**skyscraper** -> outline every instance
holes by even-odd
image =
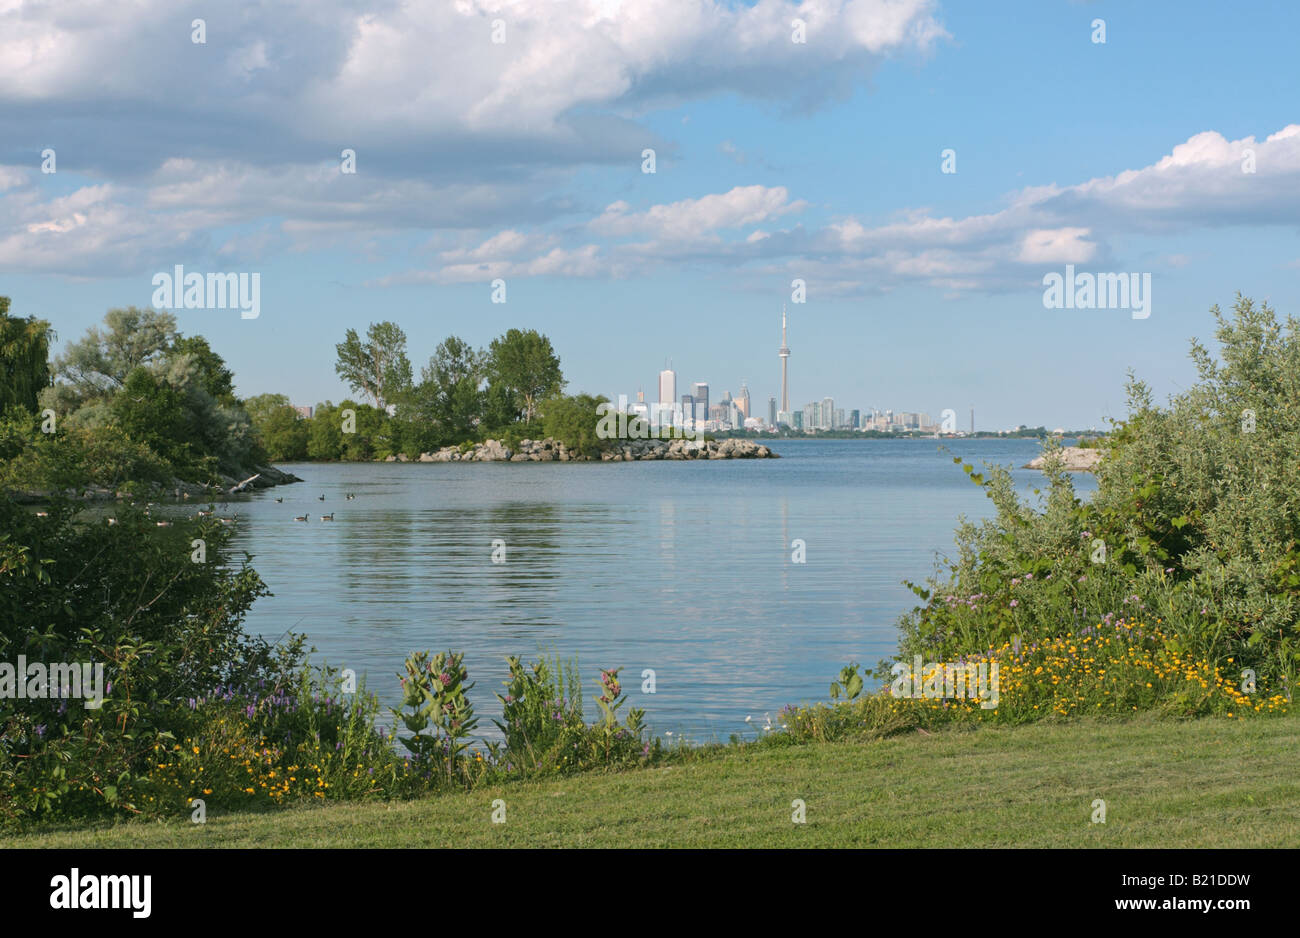
[[[659,392],[658,401],[662,407],[670,408],[677,401],[676,388],[676,373],[669,367],[659,373]]]
[[[749,390],[743,379],[737,400],[737,404],[743,415],[747,418],[751,416],[750,405],[750,397]]]
[[[768,423],[770,427],[775,427],[777,424],[777,415],[776,398],[770,395],[768,405]]]
[[[788,375],[787,370],[790,351],[787,340],[787,328],[786,307],[783,303],[782,324],[782,343],[778,353],[781,360],[782,373],[781,386],[781,411],[789,413],[788,383]]]
[[[692,391],[692,395],[694,399],[698,419],[702,422],[710,419],[709,408],[709,385],[705,382],[696,382],[693,386]]]

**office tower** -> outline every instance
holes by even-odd
[[[832,429],[834,413],[834,405],[832,397],[825,397],[822,402],[821,416],[823,429]]]
[[[669,408],[677,401],[676,388],[676,373],[669,367],[659,373],[659,392],[658,403]]]
[[[787,340],[787,328],[786,307],[783,303],[782,324],[782,344],[778,353],[781,360],[782,373],[781,380],[781,409],[784,413],[789,411],[788,380],[787,368],[790,351]]]
[[[683,394],[680,399],[682,420],[685,427],[689,428],[694,426],[695,413],[693,396],[688,394]]]
[[[797,411],[790,414],[792,421],[792,425],[795,430],[803,430],[803,412]]]
[[[862,425],[861,420],[860,411],[857,409],[850,410],[848,426],[849,429],[860,429]]]
[[[737,399],[737,404],[743,414],[747,418],[751,416],[750,407],[750,395],[746,383],[742,379],[741,389]]]
[[[816,402],[811,402],[805,405],[802,415],[802,425],[805,430],[815,430],[820,428],[820,405]]]
[[[705,382],[696,382],[693,386],[692,391],[692,395],[694,399],[698,419],[706,422],[709,418],[709,385]]]
[[[777,415],[776,398],[770,395],[768,403],[768,423],[770,427],[777,427]]]

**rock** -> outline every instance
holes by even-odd
[[[1064,469],[1068,471],[1094,471],[1101,458],[1100,450],[1093,448],[1063,447],[1059,454]],[[1029,462],[1023,468],[1040,470],[1044,469],[1048,456],[1039,456]]]

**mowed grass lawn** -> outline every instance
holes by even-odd
[[[264,813],[209,812],[206,824],[126,822],[92,829],[49,829],[0,840],[0,847],[331,847],[1296,847],[1300,839],[1300,716],[1271,719],[1172,721],[1141,718],[1129,723],[1086,722],[911,735],[875,742],[732,748],[672,767],[521,783],[404,803],[322,805]],[[792,800],[806,802],[806,824],[792,823]],[[1095,798],[1106,801],[1106,823],[1091,823]],[[493,824],[492,801],[506,802],[506,822]]]

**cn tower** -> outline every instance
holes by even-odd
[[[782,389],[781,398],[781,410],[786,413],[790,413],[788,391],[788,360],[790,352],[787,341],[786,307],[783,303],[782,322],[782,344],[778,353],[781,359],[781,368],[782,372],[781,385]]]

